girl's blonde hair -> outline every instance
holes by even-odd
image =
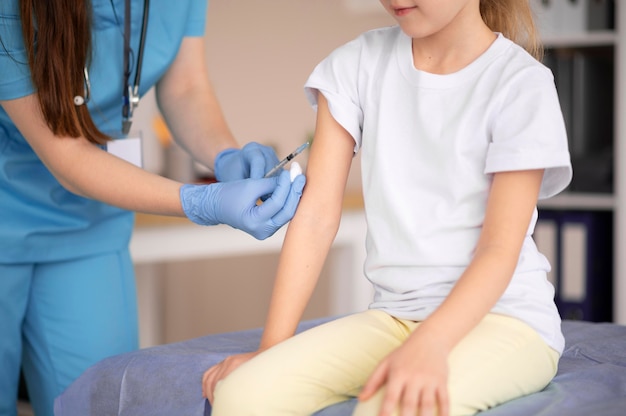
[[[480,0],[480,10],[482,18],[490,29],[495,32],[499,32],[516,43],[522,46],[534,57],[538,60],[543,60],[543,48],[537,28],[534,22],[534,17],[529,0]]]

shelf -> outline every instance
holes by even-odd
[[[571,210],[589,210],[610,211],[614,210],[616,205],[614,196],[609,194],[575,193],[564,192],[554,197],[544,200],[540,200],[538,204],[538,209]]]
[[[618,41],[618,34],[613,31],[596,31],[592,32],[587,32],[566,34],[552,35],[545,36],[542,40],[545,48],[566,48],[570,47],[577,48],[585,47],[606,46],[616,45]]]
[[[591,211],[611,213],[613,218],[613,287],[612,291],[613,309],[613,322],[626,325],[626,256],[620,255],[626,248],[626,157],[626,85],[624,75],[626,67],[626,40],[624,32],[626,25],[626,6],[620,1],[614,1],[614,29],[598,31],[582,31],[578,33],[546,33],[542,38],[544,48],[548,50],[556,50],[557,54],[547,53],[553,57],[561,52],[566,58],[571,50],[584,56],[587,52],[598,58],[613,57],[612,87],[605,86],[607,80],[603,78],[597,82],[595,92],[612,90],[614,95],[613,100],[613,151],[614,156],[613,193],[587,193],[565,192],[547,200],[539,201],[538,208],[547,211]],[[572,68],[565,67],[565,83],[580,85],[580,79],[574,80]],[[599,168],[605,167],[598,163]]]

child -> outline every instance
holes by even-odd
[[[308,415],[328,405],[359,396],[355,415],[469,415],[543,388],[553,378],[564,343],[552,288],[545,277],[550,266],[531,238],[537,218],[536,200],[555,195],[566,187],[572,176],[565,129],[551,72],[536,60],[540,55],[528,0],[380,0],[399,25],[368,32],[336,50],[316,68],[306,83],[307,95],[317,110],[317,125],[307,171],[308,182],[300,206],[287,232],[267,322],[258,352],[231,357],[204,373],[203,390],[214,405],[213,415]],[[353,153],[362,150],[362,182],[368,228],[365,273],[376,290],[368,311],[344,317],[292,337],[317,279],[339,225],[344,189]]]

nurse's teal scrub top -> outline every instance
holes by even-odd
[[[132,213],[92,200],[77,196],[65,190],[42,163],[0,106],[0,263],[27,263],[64,260],[124,249],[129,241],[134,219]],[[88,106],[95,123],[104,133],[120,131],[121,125],[123,78],[123,36],[124,0],[93,0],[92,61],[89,70],[91,94]],[[204,36],[207,0],[151,0],[141,77],[140,94],[142,95],[160,79],[176,56],[183,36]],[[0,8],[0,99],[5,101],[34,93],[22,40],[18,6],[19,0],[1,0]],[[144,0],[131,0],[131,46],[136,56],[138,49]],[[129,80],[134,80],[136,67],[131,61],[132,73]],[[93,177],[94,181],[106,181],[107,177]],[[68,159],[64,163],[74,163]]]

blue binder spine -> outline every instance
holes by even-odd
[[[612,214],[608,212],[576,212],[570,211],[561,213],[560,226],[560,248],[559,252],[560,272],[557,287],[556,303],[563,318],[599,322],[612,320],[612,272],[613,268],[612,243]]]

